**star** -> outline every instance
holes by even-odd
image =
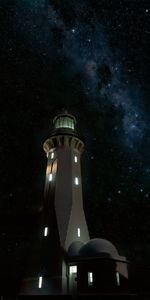
[[[114,129],[116,132],[118,130],[118,126],[115,126]]]
[[[143,191],[143,189],[141,187],[140,190],[141,194]]]
[[[149,11],[149,9],[146,9],[145,12],[148,13]]]
[[[112,198],[110,197],[108,197],[108,201],[112,201]]]
[[[74,27],[71,31],[73,32],[71,33],[76,33],[74,32],[76,31]]]
[[[133,169],[132,166],[129,166],[128,168],[130,173],[131,172],[132,172]]]
[[[118,190],[118,194],[121,194],[121,190]]]

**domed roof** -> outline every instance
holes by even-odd
[[[74,241],[69,247],[68,251],[68,255],[71,256],[78,256],[79,254],[79,252],[82,247],[83,245],[84,247],[84,243],[80,241]]]
[[[113,244],[107,240],[103,239],[99,239],[97,238],[95,239],[91,239],[90,241],[83,245],[79,252],[79,255],[85,257],[92,257],[99,256],[108,257],[108,256],[112,258],[117,259],[119,255],[117,250]]]

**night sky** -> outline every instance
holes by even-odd
[[[115,244],[122,255],[126,255],[129,260],[139,262],[150,262],[150,156],[149,152],[150,146],[150,58],[149,54],[150,38],[150,5],[149,0],[117,0],[82,1],[72,0],[0,0],[0,34],[1,104],[0,133],[1,141],[0,146],[1,166],[0,215],[1,255],[0,260],[1,270],[24,270],[24,259],[30,251],[30,245],[38,224],[38,219],[42,208],[46,163],[46,159],[42,146],[45,139],[50,135],[53,117],[62,109],[66,109],[77,117],[78,124],[78,132],[84,137],[86,148],[82,158],[83,192],[85,211],[91,238],[96,237],[106,238]]]

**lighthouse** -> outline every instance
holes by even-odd
[[[43,230],[44,240],[42,265],[45,266],[47,281],[52,282],[54,292],[66,293],[66,291],[68,284],[68,267],[66,262],[68,250],[75,244],[80,245],[87,243],[90,239],[83,206],[82,191],[82,184],[81,167],[80,163],[81,155],[84,149],[84,143],[78,134],[76,128],[76,118],[66,112],[58,115],[53,119],[53,128],[48,139],[44,142],[43,147],[46,154],[47,160],[44,199],[43,224]]]
[[[31,270],[23,281],[23,286],[20,294],[37,295],[76,295],[80,295],[85,294],[89,295],[124,292],[127,288],[128,276],[128,263],[125,256],[120,256],[116,248],[110,241],[100,238],[90,239],[84,209],[82,195],[82,181],[80,160],[84,149],[84,143],[77,131],[77,125],[76,118],[72,115],[65,111],[55,116],[53,120],[53,126],[49,136],[43,144],[43,148],[46,154],[47,159],[42,216],[39,237],[33,251],[32,259],[30,264]]]

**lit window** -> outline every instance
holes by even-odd
[[[89,286],[93,285],[93,273],[92,272],[88,272],[88,284]]]
[[[54,157],[54,152],[52,152],[51,155],[51,159],[55,158]]]
[[[70,128],[74,130],[74,120],[72,118],[65,116],[63,117],[61,117],[56,120],[55,127],[58,128]]]
[[[77,273],[77,266],[75,264],[74,266],[70,266],[69,271],[70,275],[75,274],[73,273]]]
[[[78,177],[75,177],[75,185],[79,185],[79,181]]]
[[[77,230],[77,234],[79,238],[80,236],[80,232],[81,234],[80,229],[79,227]]]
[[[118,287],[120,284],[120,277],[119,272],[116,272],[116,278]]]
[[[49,181],[52,181],[52,173],[50,173],[49,176]]]
[[[37,287],[41,288],[42,286],[42,281],[43,279],[41,275],[39,278],[39,286]]]
[[[74,162],[77,163],[78,161],[78,160],[77,156],[74,156]]]
[[[44,236],[46,237],[48,234],[48,227],[45,227],[44,230]]]

